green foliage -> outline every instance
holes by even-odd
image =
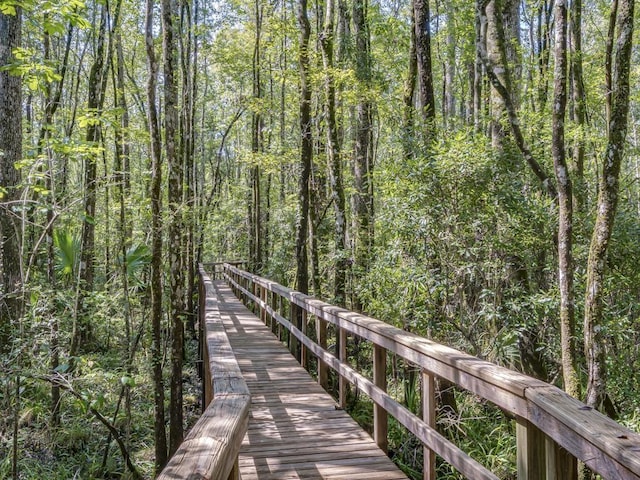
[[[54,231],[54,244],[56,248],[56,259],[55,268],[58,273],[64,280],[68,282],[76,276],[78,269],[81,249],[80,238],[65,230],[58,229]]]
[[[129,281],[131,281],[138,287],[144,286],[144,282],[141,275],[151,262],[151,251],[147,245],[140,243],[136,243],[128,248],[126,252],[126,256],[124,260]],[[123,260],[121,255],[118,258],[118,262],[121,266]]]

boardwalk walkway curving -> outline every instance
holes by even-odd
[[[383,479],[394,480],[407,478],[377,446],[369,435],[345,412],[336,408],[336,403],[311,377],[263,323],[236,298],[225,282],[215,280],[214,285],[219,301],[219,311],[232,347],[252,396],[251,410],[248,430],[243,442],[239,457],[239,467],[242,480],[333,479]]]

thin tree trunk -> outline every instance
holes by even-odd
[[[414,146],[415,142],[414,137],[415,133],[414,116],[414,107],[415,87],[417,79],[417,73],[418,69],[417,64],[416,44],[415,23],[415,13],[412,8],[411,15],[411,35],[407,78],[405,78],[403,96],[403,142],[404,158],[408,161],[414,154]]]
[[[607,127],[608,129],[611,121],[613,94],[613,73],[612,69],[613,53],[615,38],[616,25],[618,13],[619,0],[612,0],[606,44],[605,59],[605,108]]]
[[[91,323],[86,317],[83,306],[85,297],[93,290],[94,280],[95,219],[96,213],[97,178],[97,153],[85,156],[84,175],[84,214],[85,218],[82,225],[80,272],[81,285],[76,310],[80,310],[77,314],[77,319],[74,323],[72,341],[70,349],[70,356],[75,357],[81,344],[92,342],[92,332]],[[87,110],[99,118],[100,112],[104,69],[105,57],[105,44],[107,16],[107,7],[103,5],[100,10],[100,23],[97,35],[97,42],[94,62],[89,73]],[[93,148],[97,148],[100,141],[100,135],[99,122],[88,122],[85,139]]]
[[[194,307],[195,281],[196,270],[193,245],[194,239],[195,215],[194,209],[195,203],[194,170],[194,106],[196,82],[195,76],[196,71],[192,54],[195,50],[194,39],[194,28],[191,2],[187,0],[182,0],[180,10],[181,25],[180,44],[181,55],[182,105],[180,117],[180,154],[184,167],[185,203],[185,228],[183,244],[183,255],[187,277],[186,300],[186,311],[189,319],[187,326],[192,337],[196,336]]]
[[[505,63],[495,64],[496,59],[492,59],[488,52],[484,42],[479,41],[480,55],[488,77],[494,90],[500,97],[506,111],[508,121],[515,143],[529,166],[541,183],[545,192],[552,198],[556,198],[557,194],[555,186],[547,173],[537,161],[524,138],[513,99],[510,90],[510,83],[503,83],[502,77],[508,81],[509,77],[506,73],[508,67]],[[495,0],[488,1],[477,0],[477,11],[481,24],[481,31],[485,32],[488,37],[497,33],[490,33],[489,24],[498,22],[495,11],[488,9]],[[494,52],[494,57],[505,59],[504,48],[497,47],[501,52]],[[495,38],[491,40],[487,39],[487,44],[493,43],[504,44],[501,40]],[[491,139],[495,140],[503,134],[494,133]],[[493,21],[489,22],[489,17],[493,17]]]
[[[161,327],[163,302],[162,275],[162,224],[161,201],[162,172],[160,127],[157,110],[157,85],[158,69],[153,42],[153,20],[154,0],[146,0],[145,40],[146,46],[148,72],[147,89],[147,96],[150,133],[151,169],[151,220],[152,224],[151,233],[152,237],[151,282],[151,311],[152,337],[152,361],[154,385],[154,404],[155,408],[154,425],[155,451],[155,471],[157,475],[167,462],[167,442],[166,438],[164,400],[165,396],[162,366],[162,331]]]
[[[431,53],[431,39],[430,16],[429,0],[413,0],[413,8],[415,19],[414,29],[416,41],[416,49],[420,99],[422,119],[425,123],[427,141],[434,138],[435,134],[435,99],[433,81]]]
[[[296,244],[295,248],[296,260],[296,288],[303,293],[308,293],[309,280],[307,247],[310,203],[309,183],[311,170],[313,151],[311,108],[311,97],[309,51],[310,26],[307,13],[307,0],[300,0],[298,6],[298,22],[300,30],[300,42],[298,55],[300,67],[300,128],[302,141],[300,155],[300,172],[298,194],[299,209],[296,221]],[[299,329],[302,321],[302,311],[296,308],[294,312],[294,322]],[[297,342],[292,339],[291,348],[296,358],[300,359],[300,351]]]
[[[570,9],[571,43],[570,68],[571,73],[574,121],[577,128],[577,137],[574,141],[572,159],[572,169],[574,173],[575,184],[573,190],[574,200],[579,210],[584,203],[585,190],[584,181],[585,133],[586,123],[586,98],[583,75],[582,44],[582,0],[572,0]]]
[[[165,155],[169,170],[168,175],[168,203],[171,221],[169,227],[170,275],[170,316],[172,323],[171,362],[170,434],[169,455],[173,455],[183,440],[183,419],[182,374],[184,343],[184,321],[185,307],[183,243],[183,222],[182,213],[184,169],[183,160],[178,151],[179,112],[178,107],[178,92],[176,74],[177,53],[176,32],[174,21],[179,16],[172,0],[162,0],[162,8],[164,73],[165,133]]]
[[[574,292],[573,287],[574,268],[572,255],[573,233],[572,185],[566,159],[565,146],[565,120],[567,97],[567,11],[566,0],[556,0],[555,19],[555,52],[554,93],[552,123],[552,150],[558,194],[559,221],[558,226],[558,279],[560,294],[561,361],[565,391],[574,397],[579,398],[579,381],[577,369],[575,338]]]
[[[454,88],[454,84],[456,73],[456,47],[455,22],[454,18],[456,9],[453,2],[445,2],[447,21],[446,62],[444,76],[444,98],[444,105],[445,121],[450,125],[452,120],[455,116],[456,112],[456,98]]]
[[[618,0],[618,31],[615,58],[615,67],[611,85],[611,112],[609,121],[608,138],[600,179],[596,221],[591,240],[587,268],[584,325],[585,345],[585,355],[587,360],[588,380],[585,401],[590,407],[601,408],[606,396],[607,373],[606,368],[606,331],[603,315],[604,307],[603,303],[605,271],[609,241],[611,237],[618,202],[619,178],[627,130],[629,106],[629,88],[630,64],[634,26],[634,0]]]
[[[353,197],[355,226],[354,237],[354,282],[363,277],[368,269],[373,247],[374,236],[373,183],[373,171],[374,167],[372,115],[373,107],[371,102],[366,95],[361,95],[356,107],[356,119],[353,170],[354,174],[355,192]],[[356,66],[355,71],[358,82],[365,87],[370,84],[372,75],[371,67],[370,35],[367,17],[368,4],[366,0],[355,0],[353,7],[353,20],[356,54]],[[363,310],[360,299],[353,291],[353,308],[357,311]],[[420,58],[418,64],[420,69]]]
[[[483,78],[483,73],[482,50],[485,34],[480,15],[476,13],[475,18],[475,52],[473,90],[473,123],[476,133],[480,133],[482,130],[483,108],[482,90]]]
[[[263,123],[262,114],[254,109],[252,116],[252,149],[255,164],[251,167],[249,180],[251,189],[251,196],[249,204],[249,233],[250,269],[254,272],[259,273],[263,266],[262,249],[262,230],[261,219],[262,215],[261,206],[261,170],[256,156],[262,149]],[[255,12],[255,39],[252,64],[253,80],[253,96],[256,101],[262,97],[261,72],[261,35],[263,10],[259,0],[254,0]]]
[[[333,204],[335,217],[334,230],[335,263],[334,268],[334,299],[339,305],[343,305],[346,298],[346,275],[347,263],[346,240],[346,223],[345,200],[342,178],[342,167],[341,150],[339,142],[336,117],[336,90],[332,71],[334,67],[333,52],[335,5],[334,0],[327,0],[325,5],[324,24],[323,30],[320,38],[325,76],[324,80],[327,144],[327,157],[330,186],[330,197]]]

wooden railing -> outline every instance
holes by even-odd
[[[219,314],[217,298],[211,280],[200,265],[199,276],[199,290],[200,306],[199,310],[201,347],[203,354],[203,391],[206,408],[200,418],[169,462],[158,478],[162,480],[177,479],[199,479],[224,480],[238,479],[237,457],[243,437],[246,433],[248,425],[250,401],[250,394],[230,345]]]
[[[238,268],[242,270],[247,268],[248,262],[245,260],[234,260],[236,261],[213,262],[203,262],[201,265],[210,273],[213,280],[219,279],[223,279],[224,267],[225,264],[233,266]]]
[[[310,353],[318,358],[318,382],[327,386],[327,365],[335,370],[340,377],[339,402],[344,406],[347,380],[374,401],[374,439],[382,449],[387,448],[387,414],[391,415],[418,438],[424,445],[424,479],[435,479],[435,454],[440,456],[468,478],[498,480],[497,476],[468,455],[437,431],[436,427],[434,379],[440,377],[493,403],[516,420],[517,470],[519,480],[576,479],[576,458],[607,480],[640,479],[640,436],[569,396],[554,386],[439,344],[372,318],[339,308],[226,264],[223,269],[225,277],[238,296],[255,309],[263,321],[277,333],[283,327],[288,330],[291,350],[305,364]],[[422,419],[415,415],[386,393],[386,367],[387,351],[397,355],[419,367],[422,373]],[[348,364],[346,347],[348,335],[359,337],[373,343],[373,380],[368,379]],[[327,324],[335,325],[340,348],[336,356],[327,350]],[[310,316],[315,317],[317,343],[307,335]]]

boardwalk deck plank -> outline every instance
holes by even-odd
[[[372,438],[345,412],[336,408],[336,404],[295,360],[265,325],[242,305],[224,282],[216,281],[214,285],[219,299],[219,311],[237,360],[252,395],[252,403],[248,430],[242,445],[238,461],[242,480],[337,479],[399,480],[407,478],[376,445]]]

